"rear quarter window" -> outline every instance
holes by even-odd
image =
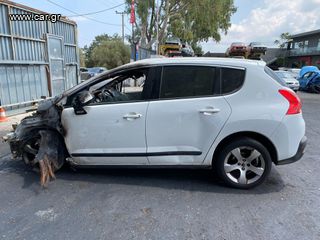
[[[222,94],[226,94],[234,92],[241,88],[242,84],[243,85],[245,77],[245,71],[244,69],[230,68],[226,67],[222,67],[221,70],[221,88]]]
[[[285,81],[281,78],[271,69],[269,67],[265,66],[264,70],[266,73],[268,75],[277,82],[281,85],[283,86],[287,86],[286,85]]]

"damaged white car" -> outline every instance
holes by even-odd
[[[218,175],[230,186],[240,188],[249,188],[261,184],[269,174],[272,164],[284,164],[296,161],[302,157],[306,145],[305,126],[301,111],[301,104],[297,95],[291,90],[282,85],[275,74],[261,62],[237,59],[209,58],[178,58],[174,59],[150,59],[125,65],[102,74],[78,85],[52,100],[44,101],[33,116],[23,119],[14,131],[5,137],[10,144],[13,156],[22,158],[26,164],[40,168],[42,184],[46,184],[54,174],[66,161],[75,166],[128,165],[173,167],[173,166],[214,168]]]

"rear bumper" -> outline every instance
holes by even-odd
[[[286,159],[281,160],[276,162],[276,165],[280,165],[289,164],[297,161],[303,157],[307,143],[307,138],[305,135],[301,140],[297,151],[295,155],[293,157]]]

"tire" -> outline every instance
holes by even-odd
[[[272,162],[270,155],[267,149],[259,142],[253,139],[248,137],[238,138],[224,146],[218,154],[216,159],[213,159],[213,166],[216,172],[226,185],[230,186],[234,188],[243,189],[249,189],[257,186],[264,182],[264,181],[270,173]]]
[[[40,135],[39,131],[35,131],[28,134],[30,137],[26,138],[23,142],[21,148],[22,148],[21,153],[22,151],[22,158],[25,164],[30,167],[31,166],[34,171],[38,172],[39,170],[39,163],[34,162],[35,158],[39,151],[41,139],[41,135]],[[54,173],[55,172],[61,168],[64,164],[65,154],[65,148],[63,144],[56,137],[55,142],[56,143],[53,143],[58,150],[58,154],[57,158],[62,160],[55,162],[55,166],[53,169]],[[59,136],[55,133],[54,132],[55,136]]]

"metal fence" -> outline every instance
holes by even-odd
[[[69,20],[64,18],[54,23],[47,21],[9,21],[9,14],[38,14],[43,12],[18,4],[4,0],[0,2],[0,105],[10,105],[18,103],[23,104],[35,99],[40,99],[41,96],[53,96],[73,86],[79,82],[79,58],[77,44],[77,31],[75,22]]]

